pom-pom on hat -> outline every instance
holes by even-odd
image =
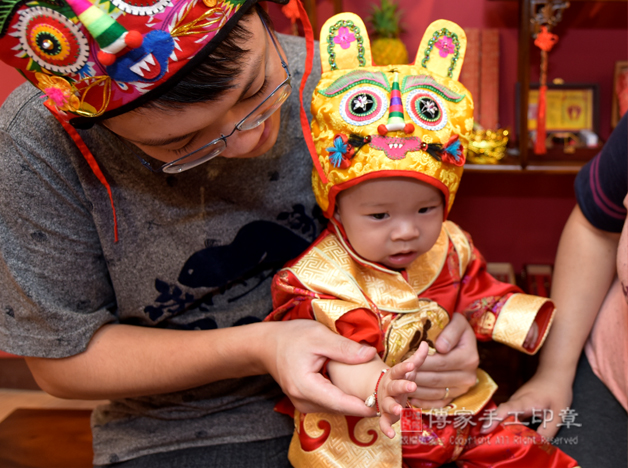
[[[3,0],[0,5],[0,59],[16,69],[49,97],[48,104],[75,127],[86,128],[98,120],[112,117],[129,111],[165,93],[212,52],[242,16],[258,0]],[[288,0],[271,0],[283,4]]]
[[[466,48],[466,37],[459,25],[443,20],[434,21],[427,29],[418,50],[415,63],[408,65],[373,66],[367,29],[359,17],[351,13],[341,13],[329,19],[322,27],[320,43],[322,74],[312,98],[311,149],[314,166],[312,181],[317,202],[328,218],[333,217],[337,193],[365,180],[384,177],[410,177],[433,185],[443,193],[446,217],[451,208],[458,188],[465,160],[465,146],[473,126],[473,102],[469,92],[458,80]],[[307,139],[310,129],[304,128]]]

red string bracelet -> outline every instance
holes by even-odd
[[[368,397],[365,401],[365,405],[369,407],[375,406],[376,410],[376,414],[379,418],[381,415],[379,408],[378,400],[377,395],[378,397],[378,389],[381,381],[384,375],[389,369],[387,368],[382,370],[375,387],[374,393]]]

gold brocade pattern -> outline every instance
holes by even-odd
[[[462,162],[455,164],[444,158],[436,158],[418,147],[411,148],[411,141],[416,141],[447,146],[451,138],[457,136],[465,149],[473,119],[473,101],[467,89],[457,80],[466,50],[466,35],[458,25],[444,20],[435,21],[426,32],[414,65],[372,66],[370,44],[366,27],[360,18],[352,13],[342,13],[329,19],[321,29],[320,52],[323,72],[312,98],[311,111],[314,118],[311,128],[317,159],[313,173],[313,188],[318,203],[327,217],[332,217],[337,193],[361,178],[396,176],[413,177],[436,186],[445,196],[447,213],[452,206],[463,170]],[[411,76],[421,84],[401,90],[404,123],[411,124],[412,130],[391,130],[386,137],[389,144],[409,145],[405,152],[390,153],[371,143],[371,139],[379,138],[378,127],[387,123],[390,109],[382,114],[371,114],[378,120],[349,123],[344,116],[343,99],[363,85],[375,87],[382,95],[382,100],[390,100],[394,73],[398,74],[399,83]],[[413,121],[410,98],[417,89],[425,90],[442,109],[442,125]],[[421,64],[435,30],[445,28],[458,37],[460,48],[453,66],[452,78],[447,77],[453,54],[441,59],[438,49],[432,49],[429,62]],[[335,139],[338,134],[370,140],[357,150],[348,167],[333,165],[328,148],[333,148]],[[337,26],[342,20],[356,26],[352,33],[341,37],[337,31]],[[368,77],[385,74],[385,79],[374,82]],[[359,39],[364,49],[363,58],[358,55]],[[338,68],[332,70],[331,58]],[[380,107],[389,103],[383,102],[376,105]],[[326,89],[335,90],[324,95]],[[363,73],[355,75],[356,69]]]
[[[441,232],[434,246],[427,252],[420,256],[407,268],[408,282],[417,295],[426,290],[437,278],[445,264],[447,256],[449,239],[444,224]]]
[[[401,467],[402,461],[400,427],[399,421],[393,426],[396,434],[392,440],[383,435],[379,429],[379,418],[362,418],[354,428],[353,435],[363,446],[347,442],[349,438],[349,427],[346,417],[342,415],[321,413],[309,413],[304,416],[303,425],[300,430],[305,431],[307,437],[316,439],[325,436],[325,432],[321,427],[325,427],[328,422],[331,426],[331,431],[320,447],[313,451],[303,450],[300,445],[298,433],[293,436],[288,455],[289,460],[294,467],[313,468],[372,468]],[[295,426],[299,428],[303,415],[295,410]]]
[[[310,254],[304,257],[289,269],[306,288],[316,293],[333,295],[341,300],[355,304],[354,308],[370,308],[370,301],[382,312],[401,313],[417,312],[422,309],[417,296],[434,282],[440,273],[445,263],[449,245],[448,231],[444,223],[437,242],[431,250],[417,259],[408,269],[408,277],[410,281],[406,282],[400,273],[371,264],[356,261],[347,251],[349,247],[344,243],[339,234],[328,236],[310,250]],[[316,302],[322,307],[332,307],[325,305],[320,300]],[[336,316],[336,312],[329,311],[331,315]]]
[[[386,333],[384,362],[391,367],[405,359],[407,355],[414,352],[421,341],[427,341],[432,348],[434,342],[440,333],[449,322],[449,316],[446,310],[433,301],[422,299],[419,313],[398,315],[396,318],[392,319]]]
[[[316,320],[326,326],[331,330],[337,333],[335,322],[346,313],[359,308],[369,308],[368,304],[359,305],[359,304],[339,300],[319,299],[314,299],[312,303],[313,312]]]
[[[459,258],[459,264],[460,268],[459,270],[460,278],[463,277],[470,260],[472,250],[468,238],[458,226],[450,221],[446,221],[445,224],[448,234],[455,248]]]
[[[522,347],[528,332],[538,313],[543,305],[551,301],[546,298],[522,294],[513,294],[507,301],[502,308],[497,318],[492,336],[494,340],[507,345],[513,348],[528,354],[534,353]],[[549,330],[551,323],[549,323],[545,330]],[[540,341],[541,345],[545,337],[544,335]]]

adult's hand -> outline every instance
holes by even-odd
[[[363,400],[346,394],[321,375],[320,371],[327,360],[331,360],[348,364],[359,364],[371,361],[375,357],[376,349],[360,344],[334,333],[321,324],[311,320],[294,320],[285,322],[271,322],[267,324],[269,341],[274,344],[262,358],[267,370],[278,383],[297,409],[302,412],[333,412],[364,417],[373,416],[373,410],[365,405]]]
[[[476,382],[476,372],[479,362],[479,358],[475,334],[465,318],[461,314],[455,313],[451,321],[440,334],[435,343],[437,353],[428,357],[417,373],[416,379],[417,389],[411,396],[410,402],[414,405],[426,408],[436,408],[445,406],[455,398],[467,392]]]
[[[521,421],[532,418],[532,422],[541,423],[537,429],[538,434],[547,438],[551,438],[555,436],[559,429],[558,425],[562,420],[560,416],[561,412],[570,406],[573,395],[572,390],[573,374],[561,376],[554,373],[552,375],[537,373],[533,378],[516,391],[509,400],[498,407],[494,420],[490,426],[482,429],[482,433],[489,433],[503,420],[510,416],[514,416]]]

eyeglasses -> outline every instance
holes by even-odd
[[[220,155],[227,148],[227,139],[237,131],[246,131],[258,127],[277,111],[292,92],[291,80],[292,76],[286,63],[280,53],[274,37],[260,14],[263,26],[270,37],[281,62],[283,68],[287,76],[280,85],[247,115],[240,121],[228,135],[222,135],[201,147],[173,161],[163,164],[159,162],[155,168],[155,161],[152,163],[143,158],[132,149],[135,155],[145,167],[156,173],[180,173],[204,163]]]

